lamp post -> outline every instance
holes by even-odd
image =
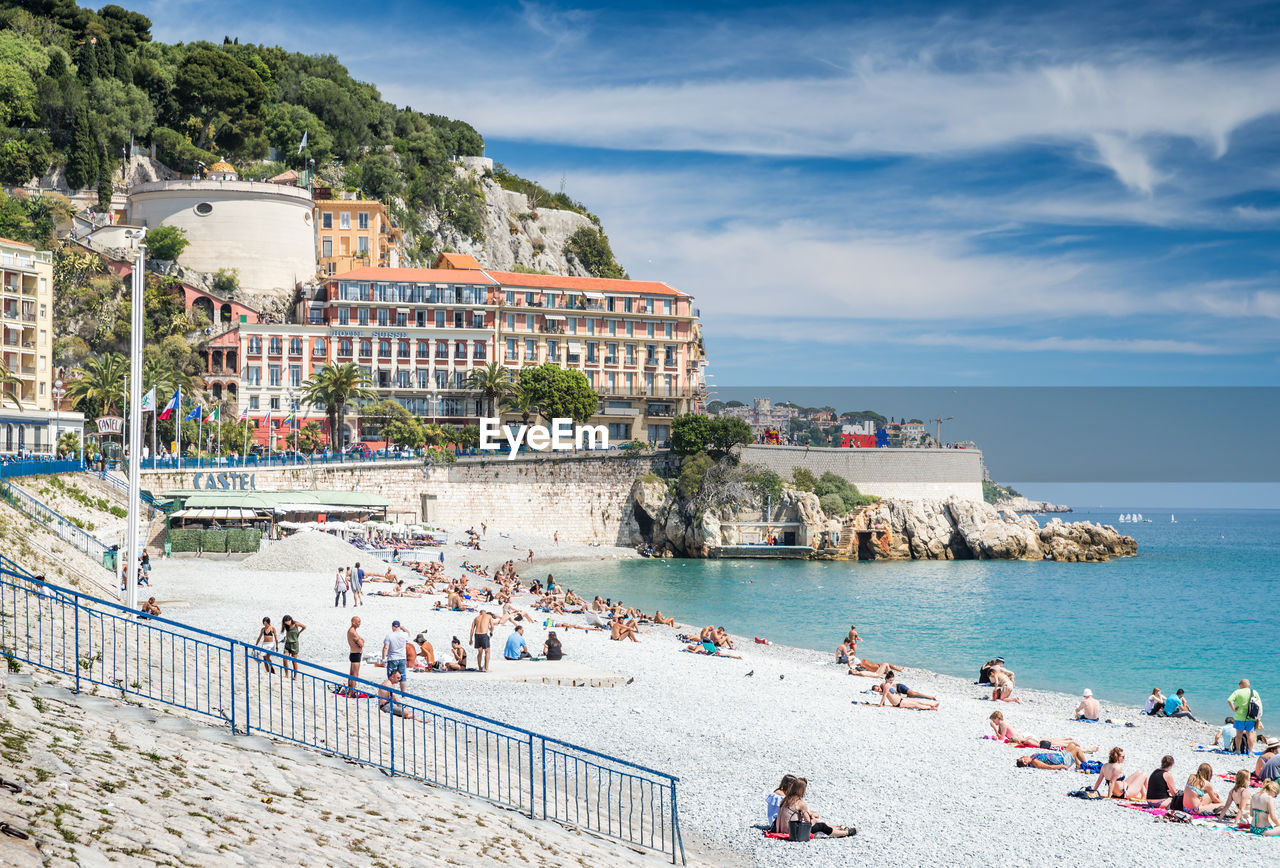
[[[128,419],[129,485],[128,525],[124,563],[128,566],[125,604],[131,609],[137,609],[137,568],[140,531],[139,527],[141,422],[143,331],[143,309],[146,251],[142,230],[130,230],[127,234],[138,241],[138,249],[132,273],[130,378],[128,406],[131,412]]]
[[[52,448],[51,450],[55,458],[57,457],[58,447],[60,436],[60,407],[62,399],[66,392],[62,379],[56,379],[52,391],[52,396],[54,403],[54,427]]]

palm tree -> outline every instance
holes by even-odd
[[[369,387],[369,377],[361,367],[353,363],[344,363],[339,365],[328,364],[316,371],[302,385],[302,399],[312,406],[323,407],[330,426],[330,440],[339,452],[343,447],[339,427],[349,400],[375,400],[378,394]]]
[[[527,425],[532,417],[538,414],[539,408],[530,395],[516,384],[510,393],[502,400],[501,405],[504,412],[521,414],[522,423]]]
[[[465,379],[465,387],[470,390],[479,391],[490,404],[490,415],[496,415],[497,400],[512,393],[516,386],[510,370],[495,360],[482,367],[471,370]]]
[[[75,371],[76,377],[67,387],[67,396],[75,407],[82,409],[88,417],[94,410],[106,415],[119,414],[128,382],[129,362],[122,354],[109,353],[88,360]]]
[[[173,364],[158,356],[153,356],[144,360],[143,369],[143,392],[155,388],[158,403],[166,401],[180,387],[184,396],[199,399],[203,390],[203,384],[189,374],[173,366]]]
[[[8,367],[4,362],[0,360],[0,407],[6,401],[10,401],[17,409],[22,410],[20,395],[22,382]]]

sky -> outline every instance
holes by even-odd
[[[618,258],[634,277],[666,281],[696,296],[704,324],[713,388],[896,386],[1280,386],[1280,54],[1280,4],[1133,2],[1110,4],[644,2],[595,6],[536,2],[222,3],[152,0],[124,4],[152,17],[156,37],[170,41],[232,37],[336,56],[395,103],[468,120],[485,136],[489,157],[586,203],[602,219]]]

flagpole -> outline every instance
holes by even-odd
[[[131,339],[130,378],[128,403],[133,409],[132,415],[128,416],[130,457],[128,471],[129,495],[127,536],[124,563],[128,565],[125,603],[129,609],[137,609],[138,554],[140,531],[139,525],[140,479],[140,448],[142,437],[141,399],[142,395],[143,317],[146,244],[139,241],[132,277],[131,310]]]
[[[158,456],[157,421],[158,411],[154,405],[151,412],[153,421],[152,430],[152,467],[156,466],[155,461]]]
[[[175,421],[177,460],[176,468],[181,470],[182,464],[181,431],[181,425],[183,421],[181,390],[179,385],[177,392],[177,405],[174,417]]]
[[[202,408],[201,406],[198,418],[197,453],[197,467],[202,466],[202,448],[204,443],[202,435],[203,415]]]
[[[242,462],[247,462],[248,454],[249,421],[249,419],[246,410],[244,420],[245,424],[244,437],[244,442],[242,458]]]

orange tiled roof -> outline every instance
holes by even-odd
[[[439,255],[434,264],[436,268],[440,268],[443,261],[445,268],[462,270],[471,269],[477,270],[481,269],[479,262],[472,256],[464,254],[446,252]]]
[[[518,287],[607,292],[636,293],[673,296],[687,296],[688,294],[662,282],[564,276],[505,272],[486,270],[488,274],[505,287]]]
[[[0,243],[7,244],[33,250],[37,249],[33,245],[2,237],[0,237]]]
[[[329,277],[328,282],[342,280],[379,282],[454,283],[463,283],[493,285],[496,281],[484,272],[479,270],[433,269],[364,267]]]

